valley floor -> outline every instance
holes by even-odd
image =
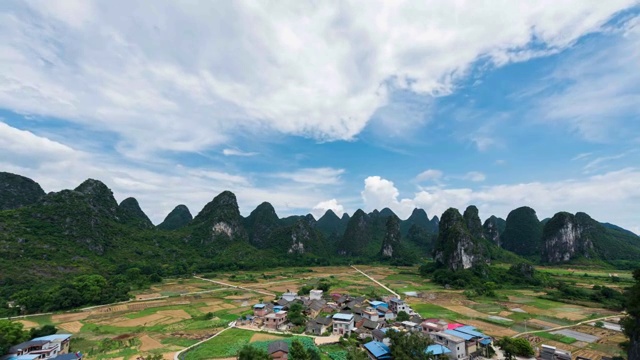
[[[96,307],[74,312],[30,317],[20,320],[27,328],[47,324],[55,324],[61,331],[73,334],[72,350],[84,352],[88,359],[108,359],[127,360],[150,354],[160,354],[166,359],[173,359],[175,353],[212,336],[243,315],[252,314],[252,306],[260,301],[272,301],[276,295],[289,291],[296,291],[313,279],[326,278],[332,282],[331,293],[347,293],[353,295],[389,295],[387,290],[351,267],[318,267],[314,268],[287,268],[256,272],[217,273],[211,280],[197,278],[183,279],[169,279],[148,289],[135,294],[136,300],[130,302]],[[459,291],[445,289],[419,276],[416,267],[357,266],[361,271],[403,297],[423,318],[438,318],[472,325],[487,334],[495,337],[512,336],[534,330],[543,330],[536,333],[522,335],[536,345],[546,344],[570,351],[576,356],[582,356],[597,360],[606,355],[616,355],[620,353],[618,345],[625,337],[612,326],[597,328],[587,323],[558,332],[545,330],[603,317],[613,317],[609,322],[614,323],[618,314],[589,303],[573,304],[563,303],[540,298],[545,293],[522,289],[497,290],[498,298],[480,298],[469,300]],[[233,328],[187,352],[184,359],[229,358],[246,343],[253,342],[260,348],[277,338],[292,339],[291,335],[270,334]],[[587,271],[564,268],[538,268],[562,279],[573,281],[579,286],[589,287],[594,285],[625,286],[631,274],[621,271],[616,272],[621,282],[612,285],[608,271],[591,269]],[[345,353],[339,345],[317,345],[313,338],[295,335],[307,346],[318,348],[326,359],[342,359]]]

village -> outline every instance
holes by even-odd
[[[323,290],[310,290],[309,295],[301,295],[291,292],[286,292],[274,303],[261,303],[253,305],[253,315],[239,320],[237,326],[262,330],[274,330],[286,332],[293,330],[297,326],[290,321],[287,312],[291,309],[301,310],[308,319],[305,325],[305,333],[319,336],[323,335],[328,336],[356,337],[364,342],[363,347],[370,359],[375,360],[391,359],[390,343],[387,331],[419,333],[430,338],[434,344],[424,349],[425,353],[430,354],[437,358],[463,359],[477,358],[486,353],[493,342],[493,338],[478,331],[475,327],[457,323],[451,323],[438,319],[424,319],[402,300],[392,296],[384,296],[378,300],[369,300],[362,296],[353,297],[347,294],[333,293],[324,297]],[[269,354],[274,359],[285,359],[288,352],[286,343],[279,341],[272,344],[269,348]]]

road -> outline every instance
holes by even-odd
[[[275,298],[275,294],[268,292],[244,287],[230,284],[214,280],[204,278],[196,276],[194,276],[194,278],[205,281],[208,281],[216,284],[221,285],[232,288],[241,289],[247,291],[253,292],[269,296],[274,296]]]
[[[377,284],[389,292],[394,295],[399,299],[401,299],[401,296],[389,288],[373,278],[355,267],[356,266],[351,265],[351,267]]]

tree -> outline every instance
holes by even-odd
[[[622,323],[625,335],[630,339],[627,346],[628,359],[636,359],[640,358],[640,269],[636,269],[633,274],[635,280],[635,284],[626,290],[625,294],[626,300],[626,308],[628,316],[623,319],[621,323]]]
[[[505,358],[510,360],[515,358],[515,356],[530,357],[534,355],[534,350],[530,343],[526,339],[520,338],[516,338],[504,337],[497,341],[496,345],[500,347],[504,353]]]
[[[32,339],[38,337],[46,336],[56,334],[58,330],[55,326],[48,324],[46,325],[45,325],[40,328],[32,328],[29,332],[29,337]]]
[[[15,345],[28,340],[29,338],[28,333],[23,330],[23,324],[18,322],[12,322],[8,320],[0,320],[0,353],[5,354],[11,346]]]
[[[404,321],[408,321],[410,318],[409,314],[408,313],[404,311],[399,311],[397,315],[396,320],[400,322]]]
[[[329,290],[331,285],[330,282],[325,279],[321,279],[318,284],[317,283],[316,289],[321,290],[325,293],[327,293]]]
[[[350,346],[348,349],[346,359],[349,360],[368,360],[368,356],[362,351],[358,349],[354,346]]]
[[[245,345],[245,346],[241,348],[237,354],[239,360],[271,360],[271,358],[266,351],[255,348],[249,345]]]
[[[431,358],[425,351],[428,346],[432,343],[430,339],[418,332],[403,333],[391,330],[386,333],[391,343],[390,347],[392,358],[395,360],[427,360]]]
[[[303,325],[305,322],[305,318],[303,314],[302,313],[302,305],[299,303],[295,302],[289,307],[289,311],[287,313],[287,319],[293,324],[299,326],[299,325]]]
[[[303,345],[300,341],[296,340],[294,340],[291,344],[291,346],[289,350],[289,358],[292,360],[310,360],[311,358],[309,354],[305,349]]]

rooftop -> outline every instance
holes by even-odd
[[[474,327],[470,326],[462,326],[455,329],[456,331],[464,333],[475,336],[475,337],[484,338],[488,338],[489,336],[477,331]]]
[[[349,321],[353,320],[354,316],[355,315],[351,314],[337,313],[339,314],[334,314],[332,318],[334,319],[332,320],[345,321]]]
[[[373,341],[363,344],[367,351],[371,353],[376,359],[391,359],[391,352],[389,347],[383,343],[375,341]]]
[[[437,333],[432,333],[446,339],[457,343],[463,342],[466,340],[457,336],[453,335],[443,332],[435,332]]]
[[[425,353],[430,353],[434,355],[438,355],[447,354],[451,352],[449,349],[442,345],[434,344],[436,345],[430,345],[425,349]]]
[[[286,353],[288,353],[288,345],[286,342],[282,341],[277,341],[270,343],[268,346],[268,354],[270,355],[278,351],[282,351]]]

